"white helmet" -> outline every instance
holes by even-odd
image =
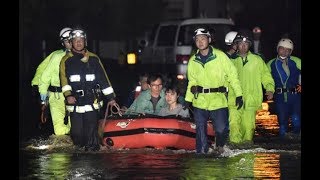
[[[72,39],[78,37],[85,38],[86,40],[86,33],[81,29],[73,29],[71,32],[70,38]]]
[[[231,44],[232,46],[233,41],[238,33],[239,32],[233,31],[231,31],[227,33],[225,37],[225,41],[226,45],[230,46]]]
[[[285,48],[291,49],[292,52],[293,50],[293,43],[290,39],[286,38],[283,38],[278,42],[277,49],[278,52],[278,48],[281,46]]]
[[[68,27],[63,28],[60,32],[60,36],[59,34],[60,37],[60,40],[63,41],[66,39],[69,39],[70,31],[71,33],[72,29]]]
[[[199,28],[195,30],[194,33],[193,39],[196,39],[194,38],[198,35],[205,35],[209,37],[207,38],[211,38],[211,34],[210,33],[207,29],[203,28]]]
[[[78,28],[74,28],[71,32],[70,34],[70,38],[69,39],[71,40],[77,37],[84,38],[85,43],[85,47],[87,47],[87,38],[86,34],[82,29]]]

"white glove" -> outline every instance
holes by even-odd
[[[47,94],[40,94],[40,97],[41,101],[45,101],[47,97]]]

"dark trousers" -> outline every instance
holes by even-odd
[[[228,108],[223,108],[215,110],[210,111],[197,108],[194,108],[194,117],[196,124],[196,152],[199,153],[206,153],[208,152],[208,148],[207,127],[207,122],[209,118],[212,120],[214,128],[216,139],[216,146],[223,147],[225,144],[227,139],[228,133]]]
[[[70,113],[71,127],[71,137],[73,141],[74,145],[81,147],[85,146],[86,147],[90,147],[94,148],[99,147],[98,126],[98,115],[96,111],[89,111],[91,112],[80,113],[74,112]]]
[[[292,131],[293,133],[298,135],[300,133],[301,123],[301,102],[300,98],[292,98],[288,100],[288,102],[279,101],[275,101],[275,105],[276,111],[278,117],[279,127],[279,136],[282,137],[288,132],[289,120],[289,118],[291,118],[292,126]]]

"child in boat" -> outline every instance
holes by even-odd
[[[165,89],[165,98],[168,106],[161,109],[158,115],[161,116],[175,115],[183,117],[190,117],[189,110],[187,109],[183,109],[183,107],[179,102],[178,104],[178,99],[180,95],[180,90],[178,86],[176,84],[172,83],[170,85],[169,83]]]

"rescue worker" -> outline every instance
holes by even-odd
[[[243,108],[239,109],[238,107],[234,106],[234,101],[238,95],[234,91],[231,87],[228,95],[229,103],[229,119],[230,131],[229,138],[231,146],[233,145],[250,146],[253,144],[253,139],[255,128],[256,111],[261,108],[262,103],[263,99],[263,93],[262,84],[266,91],[265,95],[269,101],[273,98],[274,86],[274,81],[269,71],[267,66],[263,60],[259,55],[253,53],[249,50],[252,45],[252,36],[251,31],[247,30],[240,31],[234,40],[237,45],[238,52],[236,58],[232,60],[237,70],[238,76],[240,80],[243,93],[243,99],[244,103]]]
[[[53,52],[44,59],[39,65],[36,70],[36,72],[31,82],[31,87],[32,85],[33,89],[38,91],[38,87],[40,79],[41,76],[45,68],[46,68],[50,61],[52,56],[56,53],[59,52],[61,52],[61,49],[60,49],[58,50],[57,50]],[[67,27],[65,28],[63,28],[60,32],[60,39],[61,37],[61,36],[64,31],[70,29]],[[64,47],[64,44],[63,45]]]
[[[236,58],[237,54],[236,56],[237,50],[237,45],[234,43],[233,42],[234,39],[238,33],[239,32],[233,31],[231,31],[227,33],[225,37],[225,43],[227,47],[226,54],[230,59],[235,58]],[[227,137],[229,140],[229,120],[227,123],[228,135],[228,137]],[[226,87],[227,86],[229,89],[230,85],[227,83]],[[226,94],[227,96],[227,93]],[[229,115],[228,116],[229,118]]]
[[[228,84],[234,89],[237,99],[232,102],[241,109],[242,103],[242,92],[236,69],[230,60],[224,52],[209,45],[212,39],[209,31],[204,28],[199,28],[195,30],[194,39],[197,49],[196,53],[190,57],[188,64],[187,71],[188,84],[185,99],[185,103],[184,107],[187,108],[192,104],[194,108],[193,113],[196,125],[196,154],[205,154],[209,151],[207,135],[207,121],[211,119],[215,128],[216,144],[216,149],[213,149],[215,153],[220,154],[224,152],[224,146],[226,142],[228,134],[228,130],[227,126],[228,120],[228,107],[226,93],[229,89],[224,86]]]
[[[236,56],[237,49],[237,45],[234,43],[233,42],[233,41],[236,36],[238,32],[234,31],[231,31],[227,33],[225,37],[225,43],[227,47],[226,54],[229,58],[235,58]]]
[[[167,105],[165,97],[165,92],[163,88],[163,78],[161,74],[150,74],[147,81],[149,87],[150,88],[146,90],[140,93],[140,94],[134,101],[124,114],[134,114],[138,113],[145,114],[151,114],[158,115],[162,107],[167,107]]]
[[[297,57],[291,55],[294,47],[293,43],[290,39],[286,38],[282,38],[278,43],[277,48],[277,57],[273,58],[268,62],[268,66],[274,79],[275,83],[275,89],[274,100],[276,113],[278,118],[279,126],[279,136],[282,138],[298,138],[300,133],[301,125],[301,59]],[[293,135],[288,130],[289,118],[291,118],[292,125],[292,129]]]
[[[44,59],[38,66],[36,70],[36,72],[31,82],[31,85],[33,89],[33,91],[38,91],[38,87],[41,75],[44,70],[49,63],[50,60],[52,56],[56,51],[60,51],[61,50],[57,50],[53,52]]]
[[[98,56],[87,50],[87,37],[85,32],[79,28],[74,28],[70,35],[70,41],[72,45],[71,51],[64,56],[60,64],[60,79],[63,93],[66,99],[66,108],[70,113],[71,125],[71,137],[75,145],[79,147],[84,147],[86,151],[96,151],[100,149],[98,133],[98,122],[100,109],[103,105],[103,99],[107,99],[112,106],[116,103],[114,99],[116,96],[105,70]],[[104,94],[105,98],[102,97]]]
[[[48,95],[49,98],[50,110],[53,124],[54,134],[58,136],[68,134],[70,133],[70,123],[68,118],[66,123],[64,120],[66,111],[65,106],[65,99],[62,93],[60,83],[59,70],[60,62],[62,58],[66,53],[70,51],[71,47],[69,40],[69,36],[72,29],[67,27],[60,30],[60,40],[64,48],[65,49],[58,50],[51,54],[51,57],[47,66],[43,71],[40,77],[39,88],[40,96],[42,102],[46,101]]]
[[[262,31],[260,27],[256,26],[252,29],[252,33],[253,37],[252,35],[253,42],[250,50],[256,54],[258,54],[265,62],[266,63],[267,63],[267,59],[265,55],[266,55],[265,49],[262,47],[265,47],[261,44],[263,44],[261,40]]]
[[[253,52],[257,54],[262,54],[261,41],[260,42],[261,34],[262,32],[260,27],[257,26],[252,29],[253,35]]]

